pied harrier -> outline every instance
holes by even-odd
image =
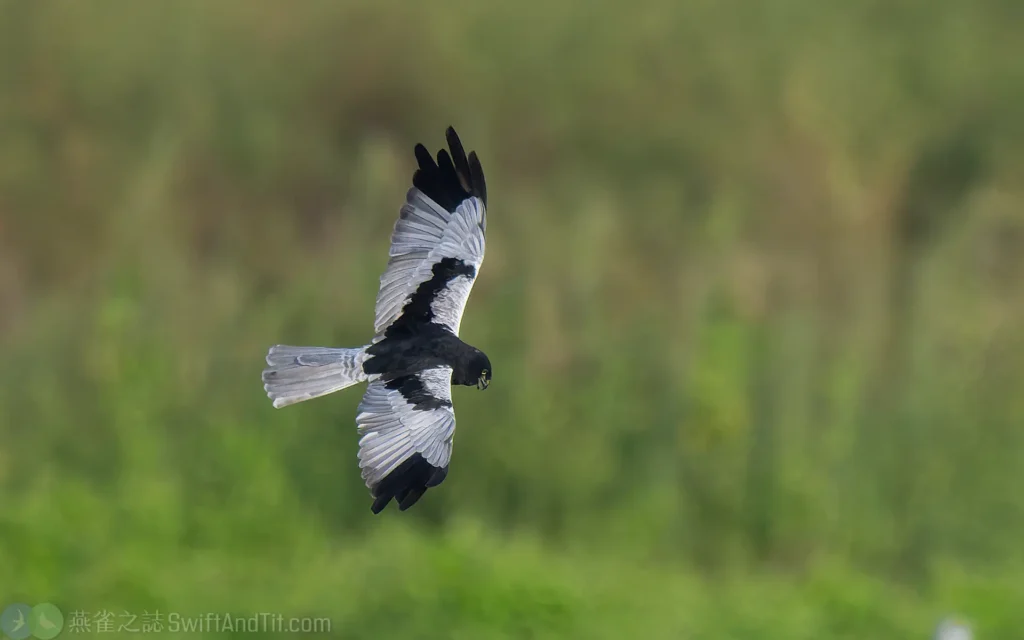
[[[394,497],[401,512],[415,504],[429,487],[437,486],[447,477],[456,422],[452,403],[451,384],[488,388],[493,370],[487,355],[458,338],[463,313],[484,257],[487,197],[483,169],[474,151],[467,156],[454,129],[445,131],[449,150],[439,150],[436,162],[421,143],[414,150],[418,165],[392,233],[388,265],[381,278],[375,309],[374,337],[368,345],[355,348],[301,347],[281,345],[270,347],[262,377],[267,394],[279,408],[332,393],[364,381],[369,382],[355,417],[360,437],[358,458],[362,477],[373,499],[371,511],[379,514]]]

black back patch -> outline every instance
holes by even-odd
[[[439,205],[452,213],[465,200],[472,196],[479,197],[486,207],[486,185],[481,165],[474,151],[469,154],[468,158],[454,129],[450,126],[446,131],[446,137],[451,153],[443,149],[439,151],[436,163],[422,143],[416,145],[414,151],[419,167],[413,177],[413,185]]]
[[[401,315],[391,324],[385,332],[386,337],[400,334],[411,325],[418,324],[426,324],[432,322],[434,315],[431,305],[441,291],[455,278],[461,276],[472,278],[476,276],[476,268],[457,258],[446,257],[433,265],[431,278],[421,283],[410,297],[403,308]]]
[[[418,375],[413,374],[398,377],[386,382],[385,387],[390,390],[397,390],[402,396],[415,410],[426,411],[447,407],[452,407],[452,403],[448,400],[436,397],[429,392]]]

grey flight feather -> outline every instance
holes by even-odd
[[[394,470],[412,454],[418,453],[435,468],[448,467],[451,455],[456,421],[451,405],[451,368],[443,367],[415,373],[429,394],[448,405],[428,410],[416,410],[398,390],[389,389],[380,380],[370,383],[359,406],[356,421],[360,436],[358,457],[363,479],[369,487],[376,484]]]
[[[451,214],[416,188],[409,190],[392,234],[388,266],[380,278],[380,286],[375,307],[375,340],[379,340],[387,329],[401,314],[408,297],[424,282],[430,279],[433,266],[444,258],[456,258],[473,267],[478,274],[485,255],[486,206],[479,197],[472,196],[465,200]],[[435,302],[435,314],[449,330],[458,335],[463,315],[476,275],[449,286],[443,302]]]

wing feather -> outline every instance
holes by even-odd
[[[383,339],[388,329],[402,317],[418,292],[423,289],[415,321],[436,320],[458,335],[466,304],[485,254],[486,216],[486,187],[482,170],[474,152],[467,157],[456,132],[450,127],[446,133],[449,150],[439,150],[436,163],[422,144],[415,147],[415,155],[419,165],[392,233],[388,265],[381,277],[375,309],[375,342]],[[438,271],[441,264],[456,264],[458,268]]]
[[[423,371],[387,382],[377,380],[370,382],[359,407],[356,419],[360,436],[358,457],[363,479],[375,499],[373,510],[378,513],[392,498],[399,497],[399,508],[403,510],[411,506],[428,487],[440,484],[446,474],[452,451],[455,427],[455,418],[451,402],[451,368],[443,367]]]

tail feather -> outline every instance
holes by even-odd
[[[266,358],[268,366],[262,373],[264,388],[274,407],[279,408],[332,393],[368,379],[362,365],[366,358],[365,347],[350,348],[302,347],[277,345],[270,348]]]

